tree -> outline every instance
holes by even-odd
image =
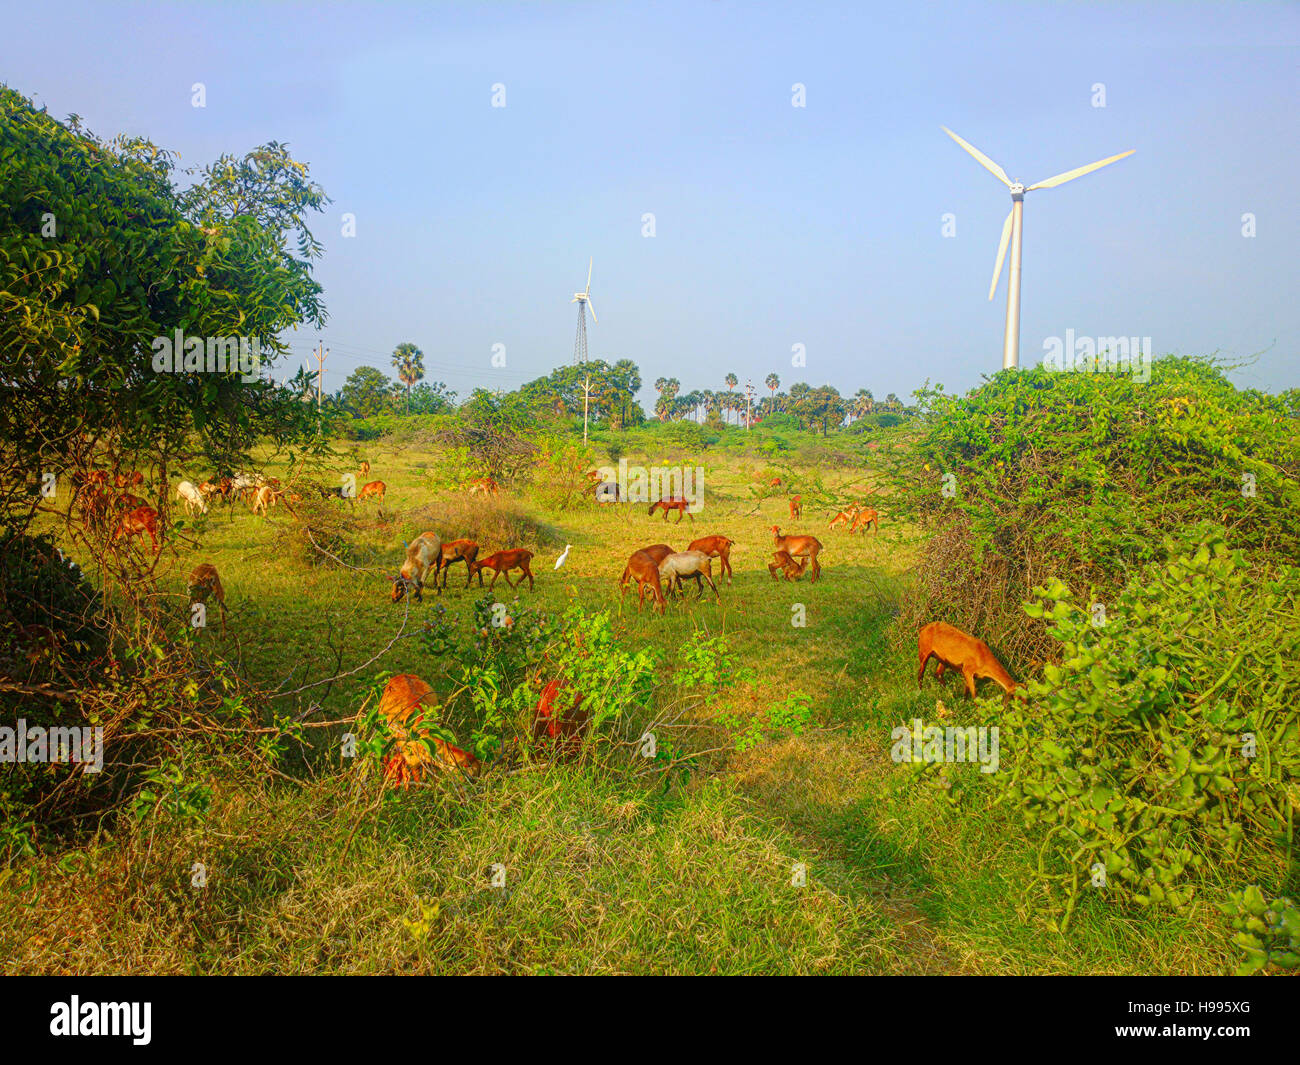
[[[852,403],[852,413],[855,418],[861,418],[872,411],[874,404],[874,399],[871,391],[867,389],[863,388],[856,393]]]
[[[408,410],[417,414],[435,414],[448,413],[455,409],[456,393],[447,389],[446,385],[439,381],[431,385],[427,382],[421,382],[408,392],[407,397]]]
[[[424,378],[423,353],[414,343],[404,342],[395,347],[391,363],[397,372],[398,379],[405,387],[407,395],[407,410],[409,413],[410,399],[410,391],[413,385]]]
[[[7,398],[0,406],[0,518],[20,533],[36,513],[25,485],[35,472],[74,473],[108,457],[123,467],[148,469],[143,489],[166,519],[171,471],[181,462],[214,469],[240,464],[257,439],[279,444],[310,440],[317,426],[315,405],[301,402],[300,389],[275,385],[268,373],[288,348],[281,334],[305,321],[323,327],[327,316],[311,266],[320,249],[307,225],[307,216],[330,202],[283,146],[272,141],[240,158],[225,156],[203,170],[186,172],[191,186],[180,193],[173,184],[173,154],[141,138],[121,136],[106,142],[84,129],[75,115],[61,123],[8,87],[0,87],[0,376]],[[82,536],[69,511],[56,509],[74,536]],[[183,351],[171,351],[180,330]],[[296,237],[297,254],[286,247]]]
[[[780,384],[780,379],[776,373],[769,373],[764,382],[771,392],[774,399]]]
[[[731,393],[738,383],[738,378],[734,372],[729,372],[724,379],[728,387],[728,392]],[[730,397],[727,402],[728,409],[735,409]]]
[[[395,389],[394,383],[379,370],[369,366],[362,366],[353,372],[347,379],[337,395],[336,400],[340,407],[354,418],[367,418],[383,413],[387,410]]]

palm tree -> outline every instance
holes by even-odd
[[[771,392],[774,400],[776,392],[780,385],[780,380],[777,374],[773,373],[769,373],[764,382]]]
[[[398,378],[406,388],[406,408],[409,413],[409,400],[411,387],[424,377],[423,353],[414,343],[404,342],[396,347],[393,354],[392,365],[396,369]]]
[[[893,411],[898,409],[900,405],[897,395],[891,392],[886,396],[886,404],[889,410]]]
[[[874,404],[874,398],[872,393],[869,389],[861,388],[855,395],[852,406],[852,412],[855,419],[861,418],[872,411]]]

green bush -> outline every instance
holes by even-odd
[[[1228,550],[1220,531],[1206,525],[1166,547],[1173,561],[1147,567],[1104,605],[1076,599],[1061,581],[1053,581],[1025,611],[1048,622],[1049,635],[1061,645],[1061,665],[1046,665],[1044,680],[1028,684],[1028,697],[1001,718],[1004,756],[1015,768],[998,776],[1005,798],[1022,812],[1027,826],[1043,831],[1039,875],[1056,911],[1064,904],[1064,926],[1079,897],[1091,890],[1118,904],[1184,910],[1202,885],[1230,879],[1239,883],[1286,876],[1284,852],[1300,786],[1300,568],[1282,567],[1266,573],[1250,569],[1242,552]]]
[[[1209,517],[1231,529],[1234,544],[1266,559],[1300,559],[1300,431],[1293,409],[1280,397],[1236,389],[1217,365],[1197,358],[1157,359],[1148,384],[1117,374],[1033,370],[1003,371],[965,397],[947,396],[938,388],[920,393],[920,436],[914,448],[879,451],[895,493],[889,509],[917,522],[931,537],[906,621],[915,624],[941,617],[1006,647],[1022,662],[1044,658],[1055,650],[1040,624],[1029,622],[1018,609],[1032,588],[1050,574],[1080,586],[1115,592],[1138,566],[1164,560],[1164,536]]]

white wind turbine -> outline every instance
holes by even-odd
[[[1002,168],[973,146],[945,127],[940,127],[954,140],[1009,188],[1013,202],[1011,211],[1004,223],[1000,240],[996,263],[988,298],[992,300],[1001,271],[1009,240],[1011,244],[1011,257],[1004,338],[1003,369],[1016,368],[1018,364],[1023,200],[1025,192],[1055,187],[1133,154],[1133,149],[1055,176],[1027,187],[1010,179]]]
[[[579,304],[578,322],[574,353],[574,365],[587,362],[587,343],[585,313],[586,308],[590,305],[593,322],[598,322],[594,310],[594,306],[590,302],[590,288],[593,259],[589,259],[589,272],[586,291],[574,293],[572,301]]]

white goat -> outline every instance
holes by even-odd
[[[176,492],[176,497],[182,500],[188,514],[192,514],[196,506],[200,513],[206,514],[208,509],[207,504],[201,490],[186,479],[180,483]]]

